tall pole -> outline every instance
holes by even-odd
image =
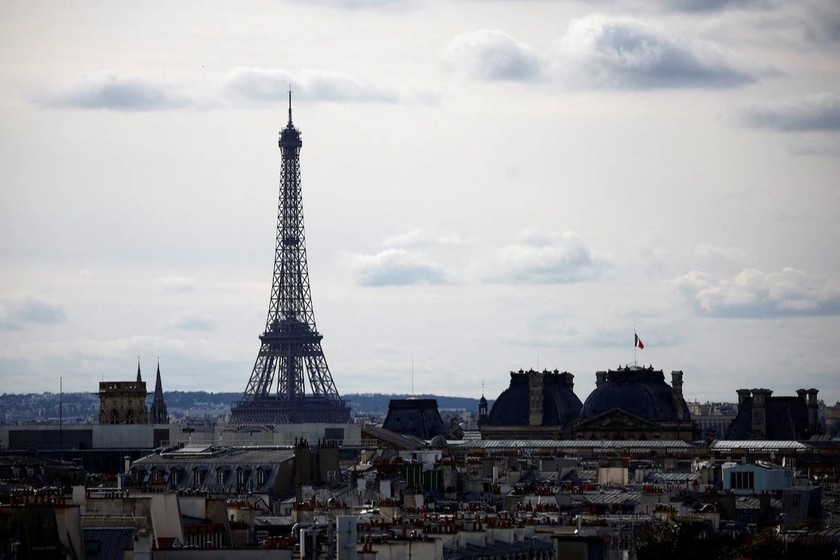
[[[638,365],[637,358],[637,346],[638,346],[637,342],[638,340],[636,330],[636,326],[635,317],[633,321],[634,339],[634,365]]]
[[[60,461],[63,461],[63,446],[62,435],[63,413],[63,377],[60,377],[60,383],[59,406],[59,457]]]

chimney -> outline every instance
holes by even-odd
[[[738,407],[740,408],[743,404],[746,399],[750,397],[751,391],[748,389],[739,389],[737,390],[738,398]]]
[[[596,374],[596,388],[600,388],[606,384],[607,371],[597,371]]]
[[[529,392],[529,425],[534,426],[541,426],[543,423],[543,373],[532,370],[528,372]]]
[[[672,371],[672,397],[674,406],[678,419],[682,419],[684,412],[683,381],[683,373],[681,370]]]
[[[810,435],[815,435],[819,433],[819,421],[818,416],[819,406],[817,397],[818,393],[817,389],[811,388],[807,390],[807,397],[808,427]]]
[[[567,387],[571,390],[573,390],[574,386],[574,375],[569,372],[563,372],[563,378]]]
[[[763,389],[752,389],[752,437],[755,439],[765,439],[767,436],[767,408],[767,400],[772,394],[773,390]]]

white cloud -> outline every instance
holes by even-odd
[[[774,0],[664,0],[666,7],[688,12],[705,12],[724,11],[757,8],[766,8],[778,3]]]
[[[310,5],[317,4],[332,8],[352,10],[368,10],[366,9],[376,10],[393,6],[398,6],[411,3],[414,0],[297,0],[303,4]]]
[[[834,92],[822,92],[816,94],[796,96],[784,99],[761,103],[756,103],[745,107],[740,110],[740,118],[749,126],[785,132],[828,131],[833,132],[840,131],[840,93]]]
[[[716,278],[708,274],[692,271],[672,281],[672,285],[688,300],[699,314],[721,317],[737,317],[766,318],[792,316],[840,315],[840,284],[822,277],[809,275],[802,271],[791,268],[785,268],[778,272],[765,272],[754,269],[745,269],[732,278]]]
[[[694,88],[709,89],[738,87],[755,81],[750,74],[732,65],[727,57],[708,44],[693,42],[672,36],[660,28],[635,19],[602,15],[591,15],[571,21],[560,47],[560,55],[557,63],[559,72],[566,75],[573,85],[609,89],[631,89]]]
[[[723,265],[727,264],[741,262],[746,256],[746,252],[736,247],[722,247],[710,244],[699,244],[696,249],[695,252],[699,258],[706,262],[713,264],[719,264]]]
[[[61,305],[33,295],[25,295],[16,297],[8,297],[0,300],[0,330],[20,330],[33,325],[54,325],[66,322],[66,313]]]
[[[117,111],[148,111],[167,110],[191,107],[204,108],[220,107],[220,100],[234,106],[244,102],[261,104],[287,101],[290,85],[296,98],[311,101],[397,103],[403,96],[395,88],[341,73],[319,70],[303,70],[294,73],[281,69],[253,67],[238,67],[228,71],[219,88],[211,88],[199,95],[188,91],[186,84],[165,82],[144,76],[137,76],[114,70],[94,71],[80,74],[68,83],[61,85],[43,86],[31,96],[36,103],[45,107],[112,110]],[[429,94],[419,92],[411,99],[429,101]]]
[[[394,248],[417,247],[425,247],[437,245],[461,245],[466,243],[459,235],[426,228],[418,228],[410,231],[392,236],[383,241],[383,246]]]
[[[490,269],[485,275],[489,280],[505,283],[545,284],[577,282],[598,279],[610,265],[606,260],[594,257],[585,242],[575,232],[566,232],[562,234],[538,232],[532,229],[523,234],[518,242],[501,248],[490,263]]]
[[[154,279],[153,283],[166,291],[173,292],[191,292],[197,289],[196,281],[192,277],[173,276],[171,277],[163,277]]]
[[[167,325],[171,328],[192,331],[214,331],[217,327],[216,321],[208,315],[200,313],[190,312],[176,312],[171,317]]]
[[[443,54],[444,61],[450,69],[464,73],[474,78],[491,81],[528,81],[538,79],[542,71],[542,63],[538,54],[533,48],[500,31],[492,30],[481,30],[457,35],[446,48]]]
[[[387,249],[375,255],[357,255],[354,260],[353,267],[356,272],[359,284],[366,286],[402,286],[424,284],[446,284],[448,280],[442,267],[438,264],[428,260],[420,254],[400,249]]]
[[[175,91],[175,87],[171,84],[141,76],[132,75],[113,70],[105,70],[78,74],[75,78],[65,85],[42,89],[33,96],[35,101],[44,106],[60,108],[100,109],[120,111],[146,111],[182,108],[190,103],[187,97]]]
[[[399,93],[393,88],[344,74],[317,70],[303,70],[295,74],[279,68],[239,67],[230,71],[224,80],[223,89],[228,95],[259,103],[284,102],[288,99],[288,91],[290,86],[296,98],[314,101],[341,101],[395,103],[400,99]]]

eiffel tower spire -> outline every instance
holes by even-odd
[[[305,241],[299,155],[302,144],[301,135],[292,122],[291,89],[289,95],[289,121],[281,132],[278,144],[282,154],[279,204],[271,294],[264,333],[260,337],[261,345],[252,373],[240,400],[233,405],[229,429],[272,430],[276,424],[319,423],[345,423],[350,421],[350,411],[337,391],[321,347],[322,336],[317,330],[312,306]],[[305,389],[308,377],[310,392]]]

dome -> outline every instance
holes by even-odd
[[[580,400],[573,391],[573,377],[571,373],[548,372],[538,373],[533,371],[525,372],[521,370],[517,372],[511,372],[510,386],[498,396],[491,408],[486,424],[493,426],[529,426],[531,389],[529,383],[529,377],[542,377],[542,426],[565,427],[578,417],[582,405]]]
[[[666,383],[662,371],[638,366],[629,366],[624,368],[597,373],[597,387],[584,402],[580,415],[582,420],[588,420],[614,409],[619,409],[652,422],[683,421],[691,421],[688,408],[682,396],[682,372],[674,372],[675,382],[679,382],[679,390],[675,393],[674,388]],[[678,414],[677,403],[681,403],[680,414]]]
[[[447,448],[448,444],[447,440],[446,440],[445,436],[441,435],[436,435],[431,439],[430,444],[431,449],[443,449]]]

